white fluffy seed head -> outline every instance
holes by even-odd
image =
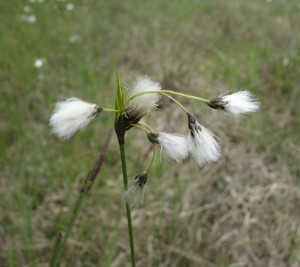
[[[145,172],[138,174],[134,179],[128,186],[124,194],[124,200],[128,203],[131,208],[137,207],[142,205],[144,201],[145,191],[145,187],[147,180],[147,173]]]
[[[189,129],[190,131],[188,137],[188,144],[189,150],[193,158],[200,167],[208,163],[217,161],[220,158],[221,154],[219,145],[215,138],[214,134],[212,133],[198,122],[192,115],[188,114],[189,124]]]
[[[94,118],[100,113],[102,109],[95,104],[85,102],[77,98],[69,98],[64,101],[56,103],[52,116],[51,116],[49,124],[53,133],[57,135],[60,138],[66,140],[70,139],[75,133],[77,130],[82,129]]]
[[[185,159],[188,157],[189,153],[188,145],[186,136],[184,136],[176,134],[170,134],[162,132],[158,133],[152,133],[148,134],[148,137],[151,142],[159,146],[162,155],[168,159],[175,162],[180,163]]]
[[[150,112],[157,107],[157,103],[160,98],[160,94],[154,93],[149,93],[138,96],[129,102],[126,108],[126,113],[134,116],[139,115],[141,116]],[[154,81],[149,77],[144,75],[142,76],[136,76],[130,84],[125,86],[125,88],[127,95],[127,99],[136,94],[146,91],[157,91],[162,89],[159,83]]]
[[[246,90],[242,91],[239,91],[235,93],[221,97],[223,104],[224,102],[224,110],[235,115],[242,115],[251,113],[255,112],[259,109],[260,103],[254,101],[252,93]]]

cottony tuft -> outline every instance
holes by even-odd
[[[198,122],[195,117],[188,113],[188,124],[189,128],[188,143],[189,149],[191,154],[193,158],[199,166],[203,166],[207,163],[215,162],[220,158],[221,154],[219,145],[215,138],[213,133],[212,133]]]
[[[95,104],[89,103],[81,100],[77,98],[69,98],[64,101],[56,103],[52,116],[51,116],[49,124],[53,133],[57,135],[60,139],[68,140],[75,134],[77,130],[82,129],[87,126],[90,121],[94,118],[101,112],[102,108],[101,108]]]
[[[146,93],[148,94],[143,94],[135,98],[129,102],[126,108],[126,113],[130,116],[142,116],[146,114],[151,112],[153,109],[157,107],[157,104],[160,98],[160,94],[154,93]],[[161,87],[159,83],[154,81],[148,76],[136,76],[134,80],[128,85],[124,86],[127,94],[127,100],[134,95],[140,93],[147,91],[148,92],[161,90]]]
[[[148,174],[145,172],[142,173],[138,174],[134,179],[128,186],[124,194],[125,200],[129,205],[132,208],[139,206],[142,204],[143,204],[144,198],[144,190],[147,180]]]
[[[150,133],[148,134],[148,138],[152,143],[158,145],[161,150],[161,154],[166,157],[166,158],[177,162],[177,163],[181,163],[182,161],[188,157],[189,153],[187,140],[186,136],[172,134],[161,132],[157,133]]]
[[[210,104],[208,105],[213,108],[218,109],[222,109],[229,113],[236,115],[243,115],[255,112],[259,109],[260,103],[254,101],[252,93],[246,90],[242,91],[239,91],[235,93],[228,95],[216,97],[212,99]]]

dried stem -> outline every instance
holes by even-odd
[[[57,238],[53,249],[49,266],[52,267],[56,267],[58,263],[66,243],[72,231],[75,222],[78,216],[82,206],[85,197],[93,185],[96,178],[101,168],[104,161],[113,132],[113,129],[111,129],[108,134],[104,142],[102,150],[99,156],[95,162],[92,169],[88,173],[86,177],[81,184],[80,193],[75,203],[70,221],[64,236],[63,237],[60,231]]]

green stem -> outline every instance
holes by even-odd
[[[113,112],[116,113],[120,111],[118,110],[108,108],[103,108],[101,109],[105,112]]]
[[[137,123],[140,124],[144,125],[149,128],[152,133],[153,131],[153,130],[149,125],[144,122],[141,121]]]
[[[202,103],[209,104],[211,101],[207,99],[202,98],[190,95],[177,92],[170,90],[157,90],[153,91],[143,91],[139,93],[135,94],[129,98],[126,102],[125,106],[132,100],[137,97],[141,95],[153,93],[160,94],[165,94],[163,93],[171,94],[179,96],[190,99],[202,102]]]
[[[165,93],[163,93],[161,94],[169,98],[178,105],[181,109],[187,113],[190,113],[188,111],[181,103],[171,96]]]
[[[132,124],[132,126],[138,128],[142,130],[146,133],[149,134],[147,133],[151,133],[150,132],[137,124]]]
[[[148,169],[147,167],[146,171],[148,174],[149,170],[151,167],[154,161],[156,152],[156,147],[157,146],[153,145],[153,152],[151,160],[149,166],[148,164]]]
[[[126,209],[128,225],[128,229],[130,245],[131,255],[131,259],[132,267],[134,267],[136,266],[135,261],[135,257],[134,242],[132,224],[130,208],[126,200]],[[123,178],[124,184],[124,189],[126,190],[128,186],[128,182],[127,171],[126,162],[125,145],[124,143],[120,143],[119,145],[120,149],[120,153],[122,165]]]

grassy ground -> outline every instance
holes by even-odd
[[[246,88],[254,92],[262,103],[261,110],[254,116],[238,120],[188,101],[182,101],[222,140],[223,158],[217,163],[200,169],[189,161],[181,166],[156,163],[147,185],[147,199],[143,207],[133,212],[138,266],[263,266],[300,266],[299,200],[300,152],[299,136],[300,120],[300,42],[300,8],[298,0],[248,1],[237,0],[169,1],[73,1],[73,8],[68,1],[24,1],[11,0],[0,2],[0,76],[1,80],[0,125],[0,262],[2,267],[27,266],[47,266],[55,238],[67,220],[78,191],[78,184],[91,167],[112,124],[113,116],[104,114],[82,133],[78,134],[70,143],[63,143],[50,134],[47,123],[55,101],[67,96],[75,96],[109,107],[113,102],[115,86],[114,75],[117,68],[126,82],[133,74],[144,73],[161,82],[165,88],[208,97],[231,90]],[[113,138],[106,161],[93,189],[85,204],[63,255],[61,266],[130,266],[126,219],[122,200],[122,182],[118,148]],[[185,132],[187,118],[172,104],[164,99],[159,110],[146,120],[156,129],[174,132]],[[128,146],[129,176],[133,176],[147,164],[147,152],[150,148],[143,134],[133,130],[129,135]],[[37,58],[46,58],[45,64],[40,68],[33,67]]]

